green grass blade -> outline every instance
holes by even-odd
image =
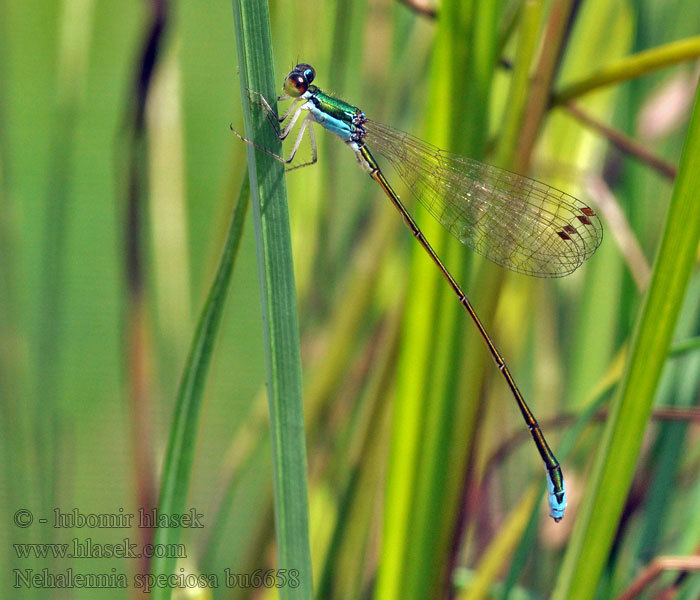
[[[700,335],[683,341],[679,342],[672,347],[669,351],[669,356],[679,356],[683,354],[700,350]]]
[[[700,147],[700,98],[696,97],[692,119],[689,127],[664,231],[652,278],[632,343],[626,370],[619,392],[613,404],[588,492],[583,504],[553,597],[557,599],[593,598],[605,564],[632,479],[643,436],[662,369],[667,357],[668,350],[695,258],[700,237]]]
[[[194,455],[195,443],[205,379],[211,359],[212,351],[243,230],[249,195],[249,184],[247,176],[243,182],[229,228],[218,268],[196,330],[179,389],[174,419],[171,428],[160,492],[159,511],[164,514],[178,514],[184,512]],[[152,560],[152,572],[153,576],[168,575],[174,571],[176,558],[157,557]],[[182,529],[177,528],[159,528],[155,535],[155,544],[178,544]],[[155,587],[153,591],[152,600],[170,597],[171,589]]]
[[[636,553],[639,564],[648,563],[657,555],[667,551],[662,544],[669,519],[676,511],[675,498],[677,491],[675,483],[683,466],[686,451],[688,422],[660,422],[653,452],[656,458],[645,501],[646,508],[638,546]],[[682,356],[670,361],[664,371],[659,388],[657,405],[661,405],[686,408],[694,406],[697,400],[700,371],[700,353]],[[678,320],[676,334],[689,334],[700,325],[700,278],[695,277],[691,282],[686,298],[684,308]],[[679,548],[678,553],[684,551]]]
[[[518,547],[518,542],[528,528],[533,516],[533,507],[538,504],[538,497],[542,495],[538,485],[532,484],[528,490],[522,496],[520,504],[513,509],[484,553],[480,556],[479,561],[474,573],[474,577],[467,588],[459,596],[459,600],[481,600],[489,598],[492,588],[502,571],[504,562],[510,558]]]
[[[458,455],[460,464],[467,461],[472,428],[460,426],[474,410],[475,403],[468,408],[459,389],[464,331],[472,326],[453,294],[420,247],[416,245],[407,302],[402,348],[399,361],[385,512],[384,533],[375,598],[424,598],[445,584],[445,564],[450,562],[454,522],[458,518],[460,469],[451,458]],[[451,1],[442,4],[430,77],[430,98],[426,129],[432,142],[476,156],[482,156],[487,130],[487,107],[495,65],[500,10],[496,4],[468,4]],[[458,281],[465,281],[466,261],[462,247],[445,238],[445,232],[435,222],[420,219],[420,210],[415,210],[423,232],[446,262]],[[464,411],[466,419],[455,417]],[[476,351],[483,357],[483,346]],[[454,84],[458,78],[465,86]]]
[[[272,157],[249,146],[248,161],[257,249],[259,281],[262,306],[267,379],[272,435],[278,563],[280,570],[295,571],[293,579],[299,586],[284,585],[280,589],[282,598],[310,598],[312,591],[308,514],[306,455],[301,388],[302,379],[296,295],[283,165]],[[266,2],[248,2],[233,0],[233,8],[240,73],[241,93],[246,134],[259,145],[277,154],[281,154],[281,143],[260,110],[252,110],[246,88],[260,92],[276,106],[275,76],[272,56],[268,6]]]
[[[610,64],[582,80],[568,85],[555,94],[552,101],[553,105],[563,104],[599,88],[642,76],[668,66],[684,61],[696,59],[700,54],[700,36],[697,36],[673,42],[620,59]]]
[[[542,17],[543,4],[540,0],[523,3],[521,10],[521,22],[519,26],[517,46],[507,104],[510,108],[505,115],[495,154],[495,164],[508,168],[514,163],[517,144],[528,94],[528,87],[530,83],[530,74],[533,58],[537,47],[539,30]]]

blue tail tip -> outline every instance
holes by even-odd
[[[547,476],[548,496],[550,510],[549,514],[553,518],[555,522],[559,522],[563,518],[565,510],[567,506],[565,485],[562,481],[560,490],[555,490],[554,483],[548,472]]]

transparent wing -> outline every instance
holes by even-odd
[[[504,267],[520,273],[540,277],[558,277],[570,274],[592,255],[602,240],[602,226],[595,212],[581,201],[561,191],[532,179],[452,153],[446,152],[411,135],[369,119],[364,125],[366,132],[365,142],[370,150],[382,155],[388,160],[424,207],[457,239],[480,254]]]

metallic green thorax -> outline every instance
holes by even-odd
[[[360,109],[340,99],[329,95],[320,90],[317,86],[310,86],[309,91],[311,96],[310,101],[322,112],[336,119],[352,124],[354,118],[363,113]]]
[[[366,120],[364,113],[356,107],[323,92],[315,86],[310,86],[307,92],[302,97],[308,101],[304,106],[309,112],[312,119],[326,129],[338,136],[347,143],[361,143],[365,133],[362,125]]]

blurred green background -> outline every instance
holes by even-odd
[[[418,220],[481,314],[554,449],[587,408],[599,415],[574,431],[563,466],[569,494],[568,516],[556,526],[534,501],[543,481],[541,465],[511,397],[476,332],[386,200],[339,142],[318,129],[319,163],[287,176],[301,338],[307,435],[311,547],[315,589],[322,598],[427,598],[494,597],[539,598],[551,596],[598,448],[607,406],[620,376],[674,187],[671,179],[610,144],[606,136],[561,107],[548,108],[548,88],[530,152],[522,144],[532,114],[532,75],[550,50],[555,53],[551,90],[557,91],[630,54],[699,34],[700,6],[695,0],[662,3],[651,0],[564,2],[513,1],[420,3],[437,10],[437,18],[390,0],[281,0],[269,2],[277,82],[299,61],[314,65],[319,87],[359,106],[370,116],[451,150],[524,172],[582,198],[602,215],[605,239],[589,263],[566,280],[535,280],[488,265],[442,233],[424,212],[414,207]],[[145,500],[155,500],[182,370],[246,169],[246,148],[228,128],[243,129],[231,4],[225,1],[4,0],[0,1],[0,385],[2,440],[0,596],[14,598],[145,598],[130,581],[149,567],[136,559],[18,558],[16,543],[146,541],[144,530],[62,529],[37,524],[21,529],[12,520],[20,507],[51,520],[54,508],[85,513],[136,513]],[[187,504],[204,514],[205,528],[182,530],[188,557],[177,564],[187,573],[250,573],[275,566],[272,484],[255,238],[248,218],[206,384]],[[697,348],[669,359],[656,394],[656,414],[643,440],[636,475],[600,579],[592,583],[601,598],[615,597],[655,556],[698,554],[700,490],[697,412],[700,359]],[[672,166],[679,163],[695,94],[699,63],[690,60],[575,99],[579,111],[633,138]],[[13,568],[58,571],[126,573],[131,585],[123,590],[16,589]],[[700,278],[694,269],[673,343],[700,335]],[[274,598],[277,591],[224,587],[175,592],[182,598]],[[676,584],[682,598],[700,598],[700,575],[676,580],[674,572],[652,583],[644,598]],[[164,20],[146,89],[138,88],[147,38],[159,9]],[[546,35],[556,10],[564,11],[559,53]],[[385,173],[412,207],[410,198],[388,166]],[[134,185],[140,204],[129,212]]]

